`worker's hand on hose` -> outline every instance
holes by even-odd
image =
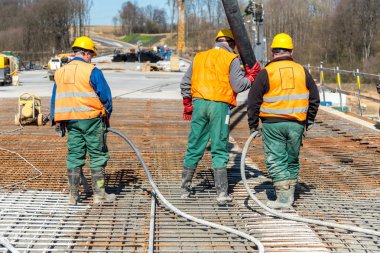
[[[262,133],[261,134],[261,129],[257,127],[254,127],[250,129],[250,135],[254,134],[255,132],[256,134],[255,138],[257,138],[261,137]]]
[[[184,108],[183,117],[184,120],[191,120],[192,118],[193,107],[192,102],[192,98],[183,98],[183,104]]]
[[[260,63],[257,60],[255,64],[252,68],[249,68],[248,64],[245,65],[246,74],[245,77],[250,80],[251,84],[252,84],[255,79],[260,71],[261,71]]]

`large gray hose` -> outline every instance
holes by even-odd
[[[234,37],[236,45],[240,54],[243,64],[248,64],[249,67],[252,68],[256,62],[256,58],[247,33],[237,0],[222,0],[223,7],[224,7],[227,19]]]
[[[264,253],[264,247],[260,241],[253,237],[247,234],[229,227],[224,226],[204,220],[197,218],[181,211],[174,206],[168,201],[165,198],[160,192],[155,184],[145,163],[139,151],[135,146],[124,134],[117,130],[112,128],[108,128],[108,131],[118,135],[124,139],[131,147],[133,149],[142,165],[145,172],[148,180],[153,190],[156,195],[166,206],[177,214],[189,220],[211,227],[235,234],[248,240],[254,243],[257,247],[260,253]]]
[[[241,176],[245,187],[251,198],[262,208],[272,214],[278,217],[290,220],[307,223],[320,225],[328,227],[340,228],[341,229],[358,232],[378,236],[380,236],[380,231],[365,229],[359,227],[334,223],[311,219],[299,217],[292,215],[282,213],[270,208],[263,203],[254,195],[249,187],[245,174],[245,161],[249,147],[252,141],[256,137],[258,133],[254,131],[249,137],[245,144],[242,154],[240,168],[241,172]],[[255,169],[259,170],[260,169],[254,166]]]

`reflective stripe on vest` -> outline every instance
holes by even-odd
[[[211,49],[197,54],[194,59],[193,66],[191,84],[191,92],[193,98],[202,98],[208,100],[224,102],[236,106],[237,104],[236,99],[237,95],[233,90],[230,84],[229,75],[231,61],[232,62],[238,55],[224,49],[216,47],[216,48]]]
[[[93,92],[65,92],[67,93],[58,94],[56,95],[56,99],[72,97],[97,97],[97,95]]]
[[[300,64],[287,60],[274,62],[267,65],[265,68],[267,70],[269,83],[269,91],[264,95],[262,104],[260,108],[260,117],[278,117],[294,119],[301,122],[307,119],[306,118],[309,102],[309,91],[306,86],[306,77],[304,68]]]
[[[101,116],[105,116],[105,109],[90,83],[90,77],[94,66],[85,62],[74,60],[56,71],[55,76],[55,80],[57,86],[55,104],[55,121],[82,119],[89,119]]]
[[[88,112],[93,110],[92,108],[88,107],[72,108],[74,107],[68,107],[64,108],[60,108],[54,111],[58,113],[62,113],[79,112]]]

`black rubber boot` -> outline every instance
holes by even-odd
[[[116,199],[116,195],[114,194],[107,194],[105,191],[105,184],[103,170],[99,170],[101,171],[92,171],[92,183],[94,192],[93,201],[94,204],[100,204],[106,202],[112,202]]]
[[[292,203],[292,198],[294,201],[294,190],[290,190],[289,180],[285,180],[278,182],[274,183],[274,185],[276,192],[276,197],[277,197],[276,201],[269,201],[267,202],[267,206],[273,209],[287,209],[291,207]]]
[[[67,169],[68,182],[69,186],[69,197],[68,204],[73,205],[77,205],[77,203],[79,200],[79,196],[80,176],[80,168],[75,168],[77,169]]]
[[[219,168],[214,170],[214,178],[217,195],[217,201],[218,205],[226,205],[227,203],[232,201],[232,197],[228,195],[228,183],[227,172],[226,168]]]
[[[189,169],[185,167],[184,166],[182,173],[181,193],[181,199],[186,199],[190,197],[191,191],[191,185],[193,176],[195,172],[195,169]]]

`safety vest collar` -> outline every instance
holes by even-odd
[[[221,48],[229,52],[234,53],[235,53],[233,49],[226,45],[220,42],[216,42],[214,45],[214,48]]]
[[[70,62],[75,61],[81,61],[87,63],[87,61],[86,61],[82,58],[77,56],[73,58]]]
[[[294,61],[292,57],[288,56],[280,56],[282,57],[278,57],[274,59],[273,59],[265,65],[265,67],[273,63],[280,61],[285,61],[283,60],[290,61]]]

